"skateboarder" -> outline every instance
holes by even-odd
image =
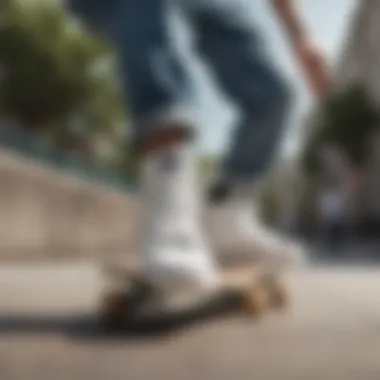
[[[272,161],[283,132],[292,98],[291,90],[267,53],[265,44],[255,20],[261,16],[255,12],[254,1],[241,0],[72,0],[71,8],[94,32],[105,36],[114,44],[119,55],[122,76],[128,100],[127,103],[134,119],[135,149],[140,158],[141,185],[145,209],[145,221],[140,256],[145,270],[157,287],[173,292],[190,289],[207,293],[218,287],[217,255],[222,252],[236,257],[250,255],[251,259],[269,261],[290,261],[304,254],[300,246],[266,230],[252,211],[252,201],[255,185]],[[222,88],[240,108],[241,117],[222,165],[218,181],[213,184],[206,197],[207,229],[201,225],[200,206],[195,173],[195,158],[192,147],[197,132],[191,105],[195,95],[192,80],[172,39],[174,32],[169,21],[176,17],[186,20],[195,33],[198,52],[212,68]],[[294,47],[313,74],[322,70],[319,54],[312,45],[291,0],[271,0]],[[323,91],[324,83],[316,81],[316,85]]]

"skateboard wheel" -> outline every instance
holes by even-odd
[[[244,296],[244,310],[250,315],[254,317],[258,317],[265,311],[267,304],[267,296],[263,289],[259,288],[253,288],[255,289],[250,289]]]
[[[272,284],[270,290],[269,288],[270,296],[270,301],[271,307],[275,309],[276,310],[281,310],[285,309],[288,305],[289,301],[288,293],[283,285],[277,282]]]
[[[122,292],[113,291],[115,292],[109,292],[104,295],[101,301],[100,312],[100,318],[102,323],[109,327],[120,327],[123,323],[125,318],[127,305],[127,295]]]

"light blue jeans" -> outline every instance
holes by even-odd
[[[255,22],[255,15],[249,0],[71,0],[71,8],[91,29],[107,37],[116,46],[121,62],[121,72],[124,84],[128,107],[131,111],[134,119],[134,135],[138,141],[155,128],[162,128],[170,119],[187,120],[193,112],[190,106],[196,96],[191,77],[183,61],[173,38],[174,29],[170,25],[170,17],[184,17],[192,29],[196,38],[197,53],[211,66],[221,87],[241,111],[241,119],[236,129],[222,166],[225,176],[238,180],[253,180],[263,172],[271,162],[282,136],[291,102],[292,95],[288,85],[273,65],[273,61],[266,52],[266,47]]]

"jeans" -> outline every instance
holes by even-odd
[[[251,180],[262,174],[271,162],[280,142],[290,107],[292,95],[288,85],[273,64],[273,60],[267,53],[265,43],[255,22],[255,15],[248,0],[71,0],[71,9],[92,29],[106,37],[114,44],[119,55],[127,103],[134,120],[133,133],[137,140],[142,139],[155,128],[162,128],[172,120],[193,123],[192,117],[195,92],[191,77],[173,39],[174,30],[170,25],[171,17],[182,17],[190,26],[196,38],[197,53],[210,65],[221,88],[239,108],[241,116],[224,159],[222,170],[226,176],[239,180]]]

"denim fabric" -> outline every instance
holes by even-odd
[[[264,171],[272,159],[281,136],[290,106],[291,94],[288,86],[273,64],[273,60],[267,55],[265,43],[255,22],[255,15],[249,0],[72,0],[71,5],[73,10],[93,29],[108,37],[115,45],[120,56],[122,77],[125,84],[127,102],[135,120],[135,136],[142,137],[155,128],[160,128],[168,119],[187,120],[193,112],[189,106],[196,95],[191,78],[173,40],[174,29],[170,26],[170,18],[178,12],[186,19],[194,33],[199,54],[211,67],[222,88],[241,110],[241,118],[224,161],[223,170],[227,176],[237,179],[253,179]]]

